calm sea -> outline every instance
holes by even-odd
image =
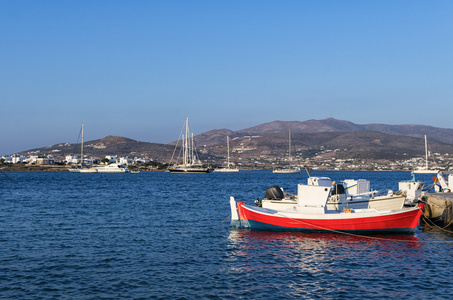
[[[5,299],[280,299],[418,298],[453,299],[453,235],[437,229],[420,226],[413,235],[383,236],[384,240],[333,234],[314,234],[236,230],[229,228],[229,196],[234,195],[237,200],[252,204],[255,199],[264,197],[265,188],[276,184],[291,192],[295,192],[297,183],[306,182],[307,174],[274,174],[269,171],[244,171],[236,174],[174,174],[159,172],[132,174],[74,174],[67,172],[6,172],[12,183],[0,173],[0,297]],[[369,179],[373,189],[397,189],[397,181],[410,179],[409,172],[315,172],[313,176],[328,176],[337,181],[344,179]],[[417,177],[430,183],[432,175]]]

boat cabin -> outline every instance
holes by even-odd
[[[315,213],[320,214],[318,213],[324,214],[326,210],[326,206],[330,196],[331,188],[326,186],[320,185],[311,185],[299,184],[298,187],[297,200],[297,204],[300,209],[307,213]]]

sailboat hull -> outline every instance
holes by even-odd
[[[416,174],[436,174],[440,171],[436,170],[414,170],[413,172]]]
[[[211,169],[209,168],[169,168],[168,170],[172,173],[210,173],[211,171]]]

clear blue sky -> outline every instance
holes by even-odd
[[[76,142],[81,123],[85,122],[85,140],[91,140],[110,135],[118,135],[148,142],[167,143],[177,139],[187,115],[196,135],[212,129],[226,128],[237,130],[276,120],[295,121],[332,117],[357,123],[420,124],[453,129],[453,1],[335,1],[264,1],[212,0],[202,1],[111,1],[20,1],[0,0],[0,69],[1,131],[0,156],[63,142]]]

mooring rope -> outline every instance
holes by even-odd
[[[425,224],[431,227],[433,227],[449,233],[453,233],[453,231],[448,230],[444,229],[448,227],[453,223],[453,219],[451,222],[450,220],[450,223],[443,227],[441,227],[437,225],[432,221],[428,218],[424,218],[424,220]],[[427,224],[429,223],[426,221],[428,221],[432,224]]]
[[[292,220],[303,224],[312,226],[322,230],[334,233],[336,233],[350,236],[359,237],[377,240],[391,241],[402,242],[422,242],[420,241],[413,241],[397,239],[382,238],[380,237],[371,236],[356,234],[348,232],[337,230],[326,228],[321,226],[315,225],[311,223],[302,221],[298,219],[292,218],[288,216],[283,215],[279,213],[276,213],[279,215],[288,218]]]
[[[219,226],[223,224],[229,217],[230,219],[231,214],[227,216],[219,225]]]

